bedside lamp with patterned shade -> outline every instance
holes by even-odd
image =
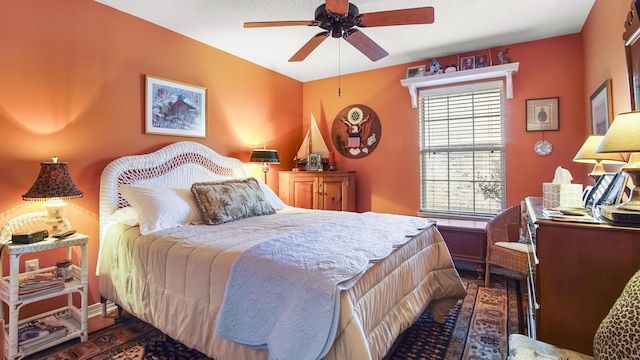
[[[79,190],[71,178],[66,162],[58,162],[55,156],[52,162],[42,162],[40,172],[36,180],[30,189],[22,196],[23,200],[30,201],[47,201],[44,205],[48,215],[44,222],[52,227],[52,234],[59,232],[58,226],[63,223],[68,222],[63,216],[63,211],[67,204],[64,200],[83,197],[83,193]]]
[[[597,153],[596,151],[601,143],[605,135],[591,135],[586,140],[573,159],[574,162],[585,163],[593,163],[594,165],[593,169],[589,175],[597,182],[601,175],[605,173],[603,164],[621,164],[625,162],[624,158],[619,152],[607,153]]]

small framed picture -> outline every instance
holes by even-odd
[[[425,76],[426,74],[426,65],[418,65],[420,66],[416,66],[408,67],[406,71],[406,77],[409,78]]]
[[[145,134],[153,134],[196,137],[206,138],[206,88],[195,86],[147,75],[146,80],[146,101],[145,110],[146,114],[145,129]]]
[[[595,135],[604,135],[608,129],[613,117],[611,83],[611,79],[607,79],[590,97],[592,128],[592,133]]]
[[[482,55],[479,55],[475,56],[475,68],[483,68],[489,66],[488,55],[486,54]]]
[[[526,100],[526,131],[550,131],[559,130],[559,97],[552,97],[554,98],[530,99]]]
[[[460,68],[461,70],[465,70],[474,69],[475,67],[475,57],[473,56],[468,56],[470,57],[465,57],[461,58]]]
[[[307,157],[307,161],[306,170],[309,171],[318,171],[322,168],[321,158],[320,154],[308,154]]]

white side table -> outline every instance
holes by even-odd
[[[9,314],[9,323],[4,329],[7,340],[6,358],[10,360],[19,359],[28,355],[61,343],[73,338],[80,337],[82,342],[87,341],[87,305],[88,275],[87,250],[88,236],[81,234],[75,234],[66,238],[61,239],[49,238],[33,244],[18,245],[10,242],[5,245],[0,253],[0,261],[6,252],[10,257],[10,276],[2,276],[2,266],[0,266],[0,300],[8,304]],[[19,273],[19,264],[21,255],[60,248],[67,248],[67,258],[72,259],[72,246],[79,246],[81,250],[81,263],[72,265],[73,279],[66,282],[63,288],[53,292],[43,291],[25,295],[19,295],[19,281],[20,277],[33,274],[55,271],[55,266],[44,268],[34,271]],[[26,322],[53,315],[67,327],[67,334],[43,343],[20,345],[18,341],[18,326]],[[63,307],[36,315],[27,319],[19,320],[19,311],[24,305],[45,300],[62,295],[67,295],[67,305]],[[81,302],[79,308],[73,305],[72,298],[72,293],[80,293]],[[0,306],[0,317],[3,317],[3,310]]]

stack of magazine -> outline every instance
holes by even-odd
[[[19,284],[19,296],[41,295],[43,294],[57,291],[64,287],[64,279],[63,279],[52,272],[43,272],[20,277]]]
[[[19,346],[24,347],[34,347],[45,342],[52,341],[64,337],[67,333],[67,327],[52,315],[47,317],[30,321],[27,322],[18,326],[18,338]]]

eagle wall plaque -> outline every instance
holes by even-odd
[[[343,155],[350,158],[361,158],[371,154],[378,144],[381,138],[381,125],[377,114],[370,108],[364,105],[358,104],[354,104],[346,107],[338,113],[332,125],[331,134],[333,143],[337,151]]]

